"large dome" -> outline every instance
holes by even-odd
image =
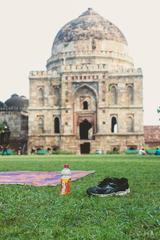
[[[63,64],[80,64],[83,57],[83,63],[85,62],[84,60],[87,56],[87,63],[93,63],[93,57],[99,56],[97,57],[103,56],[98,63],[106,64],[106,60],[112,57],[107,54],[112,54],[113,59],[118,59],[118,64],[123,64],[126,63],[133,66],[132,60],[128,54],[128,50],[127,41],[124,36],[122,32],[112,23],[101,16],[90,8],[83,13],[77,18],[71,21],[64,26],[60,30],[56,36],[53,43],[51,57],[47,62],[47,70],[55,69],[59,66]],[[120,63],[119,58],[122,62]],[[95,65],[97,63],[94,61]],[[90,59],[89,61],[88,56]]]
[[[19,110],[26,109],[28,106],[28,99],[25,98],[27,97],[16,95],[18,94],[12,94],[10,98],[5,101],[6,108],[7,107],[8,107],[12,110]]]
[[[101,40],[103,39],[115,41],[127,44],[127,42],[123,34],[122,33],[114,24],[107,20],[102,17],[97,13],[90,8],[86,11],[76,19],[66,24],[58,33],[54,41],[53,46],[53,51],[54,49],[54,45],[64,42],[65,43],[67,43],[71,41],[84,40],[91,39],[89,38]]]

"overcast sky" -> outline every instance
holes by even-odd
[[[143,82],[144,116],[144,124],[149,125],[160,124],[159,117],[156,110],[160,104],[160,0],[73,0],[0,0],[0,83],[0,100],[4,101],[9,98],[11,94],[15,93],[29,97],[29,81],[28,79],[29,71],[36,70],[45,70],[46,60],[50,57],[52,44],[55,36],[61,27],[69,21],[77,17],[89,7],[93,8],[98,13],[118,26],[125,36],[128,42],[130,53],[134,60],[135,66],[142,68],[144,77]]]

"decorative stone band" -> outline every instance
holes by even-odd
[[[29,74],[29,79],[40,78],[50,78],[48,77],[54,78],[58,78],[61,76],[56,72],[58,71],[31,71]]]
[[[140,68],[129,68],[127,69],[117,69],[109,72],[109,76],[114,76],[112,77],[117,76],[129,76],[127,75],[131,76],[130,75],[136,76],[140,76],[144,75],[142,73],[142,69]]]
[[[80,72],[84,72],[89,71],[87,72],[95,71],[100,72],[98,71],[103,71],[108,72],[108,76],[110,77],[121,76],[142,76],[142,69],[140,68],[130,68],[124,69],[126,68],[113,69],[109,71],[106,70],[108,70],[107,66],[104,64],[99,64],[97,65],[76,65],[78,66],[72,65],[65,65],[61,66],[60,71],[62,73],[68,73],[73,72],[77,73]],[[29,77],[30,79],[39,78],[48,78],[52,77],[55,78],[59,78],[61,74],[56,71],[32,71],[29,73]]]
[[[109,74],[110,75],[114,76],[119,75],[142,75],[142,69],[140,68],[126,68],[120,67],[115,69],[109,70],[107,65],[106,64],[90,65],[84,64],[86,65],[76,65],[78,66],[72,65],[65,65],[61,67],[61,72],[78,72],[91,71],[95,71],[99,72],[100,71],[107,71]]]
[[[130,62],[128,63],[133,63],[133,59],[129,56],[123,53],[111,51],[91,51],[87,50],[89,51],[82,51],[76,52],[78,51],[61,52],[49,58],[47,62],[47,67],[55,61],[62,59],[66,59],[72,57],[78,58],[79,57],[98,57],[113,58],[122,60],[125,59],[125,61]]]
[[[35,77],[33,76],[41,76],[39,77],[43,76],[42,77],[46,76],[44,77],[48,76],[48,73],[45,71],[31,71],[29,74],[29,76],[33,77],[31,76]]]
[[[98,50],[100,51],[96,50],[92,51],[90,50],[86,50],[88,51],[82,50],[84,51],[72,51],[60,52],[57,54],[52,55],[48,60],[47,62],[51,61],[49,60],[54,60],[58,58],[70,57],[77,56],[75,57],[80,56],[102,56],[118,58],[122,57],[125,58],[123,57],[127,58],[126,57],[132,61],[133,61],[133,59],[127,55],[123,53],[119,52]]]

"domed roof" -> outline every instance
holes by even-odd
[[[3,108],[5,105],[1,100],[0,103],[0,108]]]
[[[120,30],[112,23],[101,16],[90,8],[86,11],[76,19],[73,20],[66,24],[58,33],[54,41],[53,46],[60,43],[67,43],[71,41],[84,40],[93,39],[104,40],[102,39],[110,40],[122,43],[127,45],[127,42],[124,36]]]
[[[101,16],[90,8],[77,18],[73,20],[68,23],[63,27],[61,29],[56,36],[52,46],[51,57],[47,60],[47,64],[46,66],[48,71],[52,70],[60,71],[65,66],[69,66],[71,70],[71,66],[78,66],[86,64],[98,66],[96,65],[101,64],[109,70],[121,67],[128,68],[133,66],[133,60],[130,56],[128,46],[126,39],[121,31],[112,23]]]
[[[19,109],[19,110],[21,109],[25,107],[26,107],[26,101],[28,104],[28,100],[23,96],[20,96],[16,94],[13,94],[9,99],[5,101],[6,106],[9,107],[16,109],[14,110]]]

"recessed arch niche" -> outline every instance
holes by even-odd
[[[93,88],[88,85],[83,85],[76,89],[76,90],[74,94],[74,111],[77,112],[87,110],[92,111],[96,111],[97,105],[97,92]]]

